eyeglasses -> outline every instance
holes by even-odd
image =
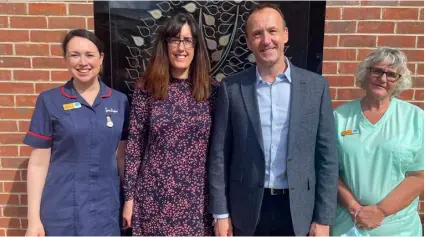
[[[181,40],[178,38],[172,37],[167,40],[168,44],[173,47],[178,47],[180,44],[182,42],[185,48],[193,48],[195,46],[196,42],[197,41],[193,38],[187,37]]]
[[[381,77],[384,74],[386,74],[387,81],[394,82],[401,78],[401,75],[397,73],[389,71],[387,71],[387,72],[380,68],[370,67],[369,70],[371,76],[377,78]]]

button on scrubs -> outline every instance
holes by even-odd
[[[72,235],[116,235],[120,235],[119,211],[120,207],[120,184],[116,156],[116,151],[119,141],[126,138],[128,107],[128,101],[125,95],[108,87],[100,81],[100,92],[91,106],[76,92],[70,79],[63,87],[52,89],[42,93],[38,97],[29,130],[24,139],[24,143],[35,148],[51,148],[50,164],[43,191],[40,210],[41,219],[47,235],[55,236]],[[112,122],[113,126],[107,126],[108,121]]]
[[[406,172],[424,170],[424,133],[423,129],[424,123],[423,110],[402,100],[392,98],[390,105],[381,119],[375,124],[371,124],[364,116],[361,110],[360,99],[341,106],[334,111],[338,140],[339,162],[339,175],[361,205],[375,205],[385,198],[406,178]],[[368,234],[372,236],[378,235],[391,236],[422,236],[422,228],[420,219],[417,211],[419,198],[416,198],[410,205],[396,213],[385,218],[380,227],[368,230]],[[340,235],[345,233],[355,225],[346,209],[338,205],[335,223],[331,228],[331,235]],[[344,136],[340,134],[344,131],[358,129],[359,133],[348,134]],[[367,234],[363,231],[359,231],[363,235]]]

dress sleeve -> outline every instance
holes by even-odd
[[[123,127],[122,131],[121,140],[128,140],[128,136],[129,130],[128,128],[129,124],[129,112],[130,108],[129,107],[129,103],[127,97],[128,96],[124,96],[124,118]]]
[[[30,124],[29,130],[24,138],[23,143],[27,145],[31,146],[35,148],[50,148],[52,144],[52,125],[49,112],[46,105],[45,98],[44,94],[41,94],[37,99],[35,107]]]
[[[133,99],[130,112],[129,125],[129,131],[125,161],[125,172],[124,193],[126,201],[132,200],[134,195],[139,169],[145,154],[145,149],[147,144],[148,134],[148,129],[150,116],[149,101],[150,97],[147,92],[141,89],[136,89],[133,94]]]

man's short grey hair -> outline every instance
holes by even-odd
[[[407,59],[405,54],[401,51],[397,49],[386,47],[380,47],[375,50],[368,55],[364,60],[360,62],[356,74],[356,82],[361,88],[365,89],[366,84],[365,83],[367,79],[369,72],[369,68],[374,66],[380,63],[385,61],[390,63],[390,67],[395,68],[397,73],[401,75],[397,82],[396,87],[392,95],[393,96],[397,96],[403,91],[410,88],[412,86],[412,82],[411,73],[407,66]]]

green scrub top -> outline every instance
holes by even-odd
[[[381,119],[375,124],[370,123],[364,116],[361,110],[360,99],[345,104],[336,109],[334,113],[338,141],[339,165],[339,176],[351,191],[361,205],[376,205],[382,200],[403,181],[408,171],[418,171],[424,169],[424,117],[423,110],[402,100],[392,98],[389,107]],[[385,218],[380,227],[368,230],[368,234],[372,236],[380,235],[393,236],[422,236],[422,228],[420,218],[417,211],[419,198],[416,198],[409,206],[398,212]],[[354,224],[347,210],[338,204],[335,223],[331,228],[331,235],[339,236],[347,232]],[[342,136],[341,131],[358,129],[358,133]],[[367,234],[361,230],[361,234]]]

